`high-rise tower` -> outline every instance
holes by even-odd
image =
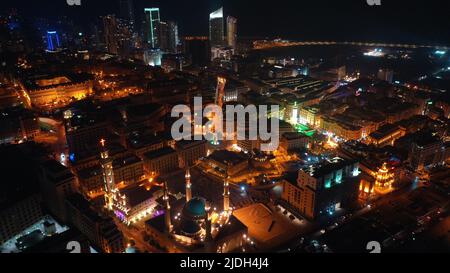
[[[134,7],[133,0],[118,0],[119,2],[119,17],[129,22],[133,27],[134,29],[135,20]]]
[[[223,46],[224,42],[224,22],[223,11],[223,7],[222,7],[217,10],[211,13],[209,17],[209,35],[211,46]]]
[[[160,46],[159,36],[160,18],[160,12],[159,8],[145,8],[145,13],[146,23],[145,34],[147,43],[153,48],[159,48]]]
[[[112,54],[118,54],[119,50],[118,39],[118,23],[116,17],[113,15],[108,15],[104,17],[103,16],[104,36],[104,37],[108,52]]]
[[[227,40],[228,46],[234,48],[232,49],[236,49],[237,41],[237,20],[235,17],[229,16],[227,18]]]
[[[59,37],[56,31],[47,31],[47,50],[50,51],[56,51],[61,46],[60,42]]]

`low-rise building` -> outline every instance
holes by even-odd
[[[436,165],[444,164],[448,158],[448,154],[447,150],[449,148],[441,139],[430,134],[425,134],[420,138],[416,138],[413,142],[409,154],[409,160],[412,167],[416,170],[420,170],[426,168],[432,167]]]
[[[205,140],[199,141],[189,141],[183,140],[176,143],[176,150],[180,159],[180,168],[184,168],[195,165],[200,158],[206,157],[207,153],[207,143]]]
[[[115,180],[119,185],[125,186],[134,184],[140,181],[144,178],[144,163],[138,156],[132,155],[118,158],[113,161],[113,169]],[[103,175],[101,165],[96,165],[96,166],[87,168],[79,170],[77,173],[78,178],[80,183],[80,187],[84,193],[88,196],[95,196],[103,192]]]
[[[288,152],[294,150],[302,150],[307,149],[311,141],[311,138],[301,133],[297,133],[293,132],[294,133],[284,133],[281,138],[280,145],[280,150],[281,148],[284,152]]]
[[[406,129],[399,126],[394,125],[390,124],[386,124],[378,129],[378,130],[370,134],[367,140],[368,144],[373,144],[380,147],[384,146],[389,145],[393,146],[396,140],[406,135]]]
[[[206,158],[205,162],[207,166],[214,169],[219,174],[223,176],[228,176],[232,177],[241,173],[248,168],[249,165],[247,157],[240,153],[237,153],[226,150],[219,150],[214,152]]]
[[[63,107],[75,99],[80,100],[93,94],[93,82],[90,76],[81,74],[79,75],[48,75],[28,78],[22,81],[21,85],[27,96],[32,104],[39,107],[44,106],[54,107],[53,106]]]
[[[173,148],[169,147],[164,147],[164,148],[149,152],[144,154],[144,167],[146,172],[151,176],[165,175],[178,169],[179,167],[179,162],[177,152]]]
[[[82,195],[78,194],[74,194],[67,198],[66,202],[69,218],[69,222],[83,234],[86,236],[93,246],[106,253],[122,253],[124,250],[124,241],[123,234],[118,229],[112,218],[104,216],[98,213]]]
[[[325,162],[300,170],[298,174],[298,180],[294,183],[284,180],[283,187],[282,200],[287,203],[297,212],[310,219],[314,219],[326,215],[332,216],[338,210],[344,207],[357,199],[359,194],[359,171],[358,162],[348,160],[344,160],[340,158],[336,158],[329,162]]]

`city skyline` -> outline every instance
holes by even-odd
[[[18,0],[14,3],[0,4],[0,239],[0,253],[156,253],[211,254],[212,260],[203,260],[202,255],[186,260],[174,254],[170,264],[183,269],[207,265],[209,270],[227,266],[217,260],[251,252],[249,257],[232,259],[228,268],[263,270],[275,265],[269,253],[307,254],[312,253],[450,253],[450,56],[449,21],[445,9],[431,5],[441,0],[411,1],[407,5],[384,1],[279,1],[275,3],[248,0],[149,1],[130,0],[65,2],[36,1],[27,5]],[[279,255],[288,260],[292,255]]]
[[[439,44],[450,44],[450,36],[444,30],[448,29],[450,23],[446,20],[445,9],[434,8],[447,5],[443,0],[422,1],[414,0],[405,5],[396,1],[391,1],[384,3],[380,6],[370,6],[363,0],[353,0],[348,2],[308,1],[296,1],[282,0],[283,3],[275,6],[268,2],[262,1],[247,1],[243,4],[236,0],[214,1],[199,0],[193,3],[182,1],[146,1],[134,0],[135,17],[143,19],[143,9],[151,6],[160,8],[162,18],[180,23],[182,34],[187,36],[208,34],[208,14],[223,5],[225,14],[240,18],[241,27],[240,32],[243,37],[260,37],[314,40],[350,40],[392,42],[409,42],[414,41],[426,44],[434,43]],[[119,3],[108,4],[98,1],[87,1],[80,7],[70,7],[64,1],[50,0],[45,0],[38,3],[28,3],[21,6],[20,10],[24,15],[31,16],[55,17],[63,14],[80,21],[80,23],[95,19],[98,15],[119,14]],[[3,10],[14,7],[15,3],[1,3]],[[55,5],[55,9],[50,10],[44,7],[49,4]],[[355,20],[361,23],[355,25],[350,24]],[[85,19],[79,18],[80,11]],[[183,12],[190,9],[189,13]]]

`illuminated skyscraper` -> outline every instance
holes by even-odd
[[[59,37],[56,31],[47,31],[47,50],[50,51],[56,51],[61,46],[60,42]]]
[[[119,2],[119,17],[127,21],[132,25],[134,26],[135,20],[134,11],[134,7],[133,0],[118,0]]]
[[[152,48],[159,48],[160,44],[159,37],[160,17],[160,13],[159,8],[147,8],[145,9],[146,23],[145,34],[147,42],[150,44]]]
[[[159,44],[159,48],[165,52],[169,52],[169,28],[168,23],[162,21],[159,23],[158,32],[159,38],[158,36]]]
[[[178,52],[177,48],[179,43],[178,34],[178,27],[176,23],[172,21],[164,22],[161,21],[159,27],[159,41],[160,49],[167,53],[178,53]]]
[[[178,33],[178,27],[177,23],[172,21],[168,21],[168,27],[169,31],[168,35],[169,40],[168,44],[169,50],[171,53],[178,53],[178,46],[180,43]]]
[[[237,39],[237,20],[235,17],[229,16],[227,18],[227,38],[228,46],[233,47],[231,48],[236,49]]]
[[[118,23],[115,16],[113,15],[110,15],[103,17],[104,35],[104,37],[107,49],[109,53],[114,54],[118,54],[119,49],[118,48],[118,39],[117,35],[118,27]]]
[[[210,14],[209,21],[209,35],[211,46],[219,46],[223,45],[224,41],[224,22],[223,11],[223,7],[221,7],[221,8],[217,10]]]

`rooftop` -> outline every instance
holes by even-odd
[[[247,159],[244,155],[226,150],[220,150],[218,151],[214,151],[209,157],[209,159],[211,159],[217,162],[227,165],[234,165],[238,164],[247,160]]]
[[[92,79],[90,75],[86,74],[69,74],[65,75],[61,74],[48,74],[46,75],[42,75],[32,76],[23,80],[23,83],[26,89],[32,91],[36,90],[53,88],[59,86],[69,85],[74,84],[85,82]]]
[[[391,124],[386,124],[381,127],[376,131],[370,134],[370,137],[377,140],[380,140],[386,137],[399,130],[401,130],[401,127]]]
[[[176,147],[181,149],[185,149],[196,146],[204,144],[206,144],[206,141],[204,140],[199,141],[193,140],[181,140],[176,143]]]
[[[285,216],[278,212],[273,208],[260,203],[259,203],[234,211],[233,215],[245,226],[248,227],[249,236],[255,240],[260,249],[272,249],[275,247],[287,242],[291,239],[295,237],[298,232],[298,227]]]
[[[67,197],[67,202],[68,202],[74,207],[78,209],[83,215],[87,217],[94,222],[98,222],[102,219],[98,213],[91,206],[91,205],[88,200],[87,200],[80,194],[72,194],[71,196]]]
[[[301,169],[306,173],[308,173],[311,177],[318,178],[322,177],[335,171],[343,168],[349,165],[354,164],[357,162],[354,160],[348,160],[340,158],[336,158],[331,161],[324,161],[315,165]]]
[[[166,147],[153,151],[143,154],[146,159],[154,159],[158,158],[175,153],[177,152],[172,148],[170,147]]]
[[[121,193],[125,195],[128,199],[129,204],[132,208],[154,197],[154,194],[162,188],[158,187],[153,187],[149,190],[143,187],[137,186],[132,186],[134,187],[127,188],[121,191]]]
[[[288,132],[283,134],[283,138],[287,140],[292,140],[304,138],[308,138],[307,137],[305,134],[298,132]]]

